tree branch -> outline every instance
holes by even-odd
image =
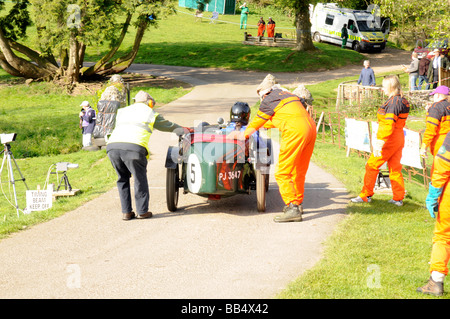
[[[139,25],[137,30],[133,47],[130,52],[123,56],[118,58],[111,62],[104,65],[97,73],[101,75],[106,75],[119,73],[127,69],[131,65],[135,58],[137,54],[143,37],[146,29],[148,25],[148,19],[143,18]]]
[[[35,79],[38,78],[42,78],[51,75],[51,73],[45,69],[42,68],[24,59],[19,57],[14,53],[9,45],[9,41],[5,38],[3,33],[0,28],[0,50],[3,54],[6,61],[11,67],[21,74],[22,77],[26,77]]]
[[[132,13],[128,13],[127,18],[123,25],[120,37],[119,38],[116,42],[111,50],[97,62],[92,66],[83,70],[82,71],[83,76],[90,76],[94,74],[104,67],[105,64],[112,58],[119,48],[123,41],[128,30],[128,28],[130,24],[132,16]]]

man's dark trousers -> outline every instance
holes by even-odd
[[[130,177],[134,175],[135,204],[136,206],[136,213],[140,215],[148,212],[149,200],[149,193],[147,175],[147,160],[146,155],[141,152],[127,150],[111,149],[107,153],[110,160],[118,175],[117,185],[121,203],[122,213],[128,213],[132,212],[132,204],[130,188]]]

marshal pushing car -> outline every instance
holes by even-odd
[[[249,139],[245,141],[226,138],[230,132],[236,130],[245,130],[250,114],[250,109],[247,103],[241,102],[236,102],[231,109],[230,120],[226,125],[221,118],[215,126],[204,122],[197,126],[193,132],[180,136],[178,145],[169,147],[166,159],[166,197],[168,211],[177,211],[180,189],[185,193],[190,193],[213,199],[218,199],[239,194],[250,194],[255,190],[257,199],[257,209],[260,213],[266,210],[266,193],[268,189],[270,167],[273,161],[272,150],[272,143],[270,138],[264,138],[257,132]]]

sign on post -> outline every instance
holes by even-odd
[[[34,211],[39,211],[46,210],[52,207],[52,202],[53,186],[51,183],[46,190],[26,190],[26,201],[27,205],[25,210],[29,212]]]

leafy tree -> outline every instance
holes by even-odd
[[[295,22],[297,37],[297,43],[296,50],[302,51],[311,50],[315,50],[315,46],[313,44],[311,34],[311,25],[309,11],[310,0],[275,0],[278,5],[286,8],[291,9],[295,17]]]
[[[0,18],[0,66],[11,75],[37,79],[51,80],[61,78],[69,85],[84,78],[99,75],[106,75],[118,73],[128,68],[135,58],[145,32],[152,25],[156,24],[156,16],[163,16],[174,12],[172,0],[15,0],[8,13]],[[109,51],[90,67],[82,67],[87,46],[97,46],[104,43],[109,44]],[[118,51],[126,35],[130,30],[130,26],[134,27],[136,31],[133,45],[124,55],[117,56]],[[32,26],[36,28],[37,37],[33,47],[24,45],[18,42],[26,37],[27,29]],[[0,13],[5,10],[5,0],[0,0]]]
[[[417,0],[374,0],[374,2],[380,6],[381,11],[381,15],[390,17],[393,24],[395,24],[400,31],[409,31],[421,32],[426,36],[436,37],[437,38],[443,35],[448,36],[450,29],[450,5],[448,0],[436,0],[424,2]]]

